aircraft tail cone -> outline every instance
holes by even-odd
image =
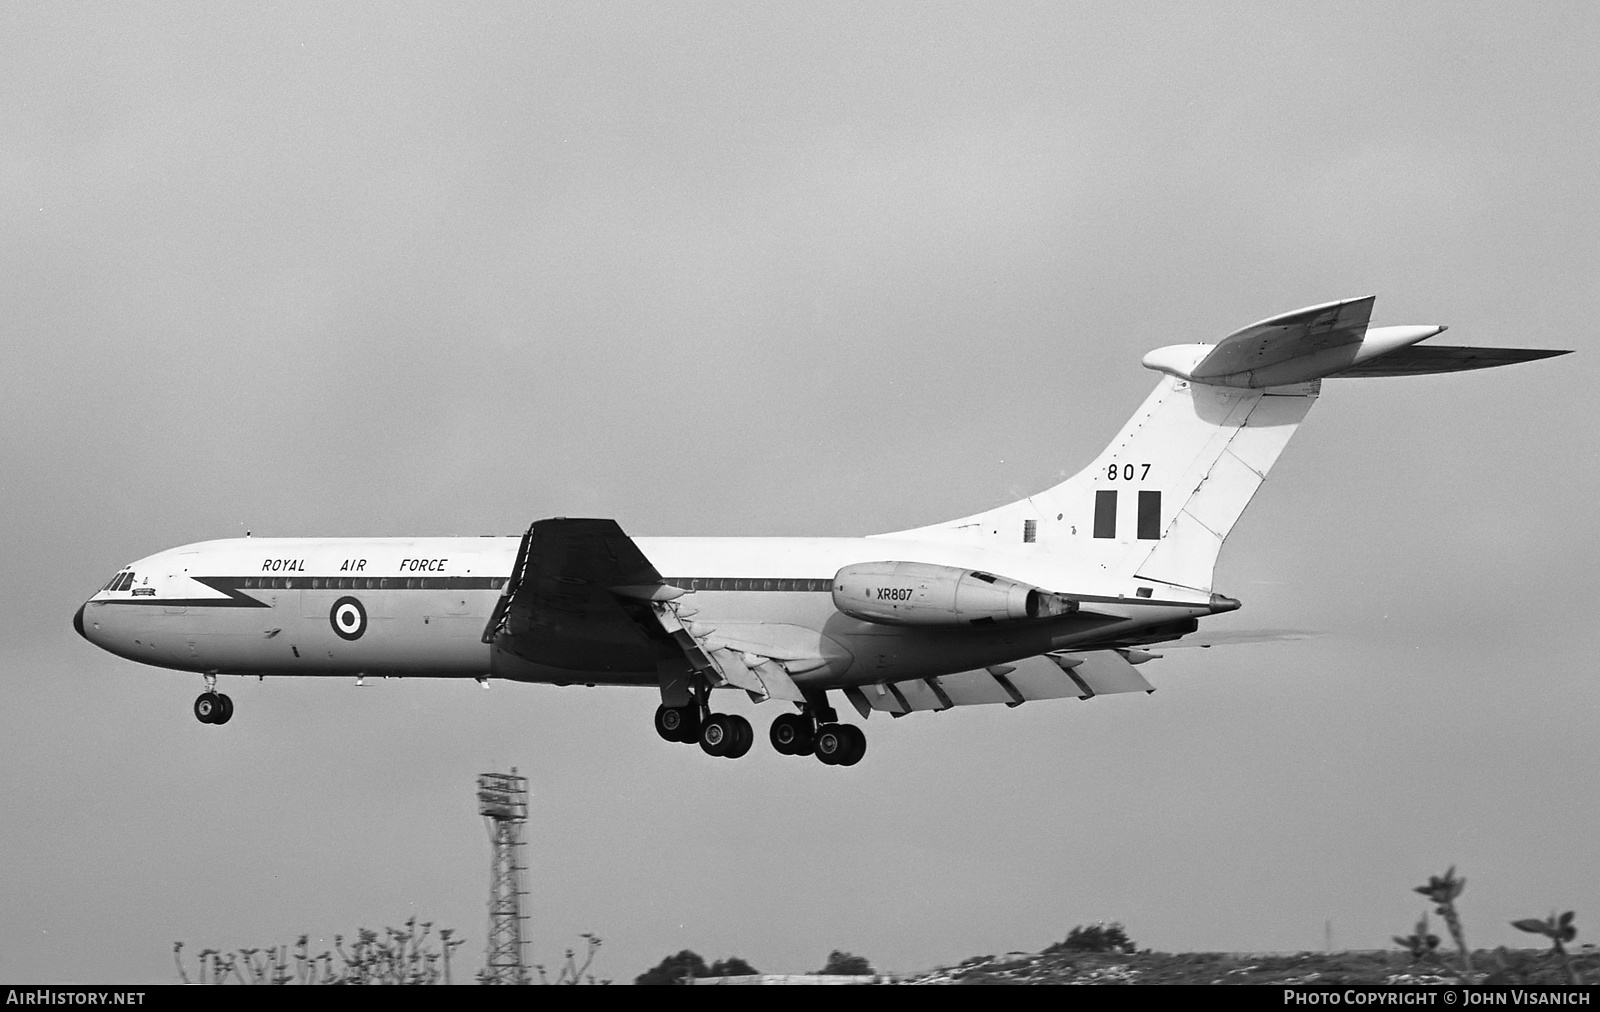
[[[1215,614],[1234,611],[1242,608],[1242,602],[1224,595],[1213,593],[1210,598],[1209,605],[1211,612]]]

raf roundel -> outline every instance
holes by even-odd
[[[360,638],[365,631],[367,624],[367,615],[363,606],[356,598],[347,596],[336,600],[330,612],[330,622],[335,633],[343,639],[352,641]]]

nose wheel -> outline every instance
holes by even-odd
[[[193,707],[194,716],[202,723],[220,725],[227,723],[231,718],[234,709],[232,699],[227,695],[208,690],[196,698]]]
[[[196,718],[202,723],[219,725],[227,723],[233,714],[233,704],[231,698],[224,694],[216,692],[216,672],[206,672],[204,676],[206,689],[194,702],[193,711]]]

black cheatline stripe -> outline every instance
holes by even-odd
[[[500,590],[506,581],[504,577],[453,576],[447,577],[377,576],[368,577],[304,576],[284,577],[250,576],[197,578],[201,582],[223,591],[300,590],[352,591],[375,590]]]
[[[251,593],[285,590],[365,591],[422,590],[472,590],[499,591],[505,582],[504,577],[374,577],[370,578],[304,577],[191,577],[194,581],[227,596],[220,598],[169,598],[147,597],[105,603],[176,607],[266,608],[271,606]]]
[[[506,577],[300,577],[220,577],[198,578],[203,583],[225,593],[235,594],[239,591],[274,590],[489,590],[500,591],[506,583]],[[662,579],[665,584],[688,590],[763,592],[829,592],[832,588],[832,578],[755,578],[671,577]]]
[[[832,579],[664,577],[665,584],[686,590],[705,591],[743,591],[831,592]],[[1073,599],[1086,603],[1102,603],[1124,605],[1151,606],[1202,607],[1200,602],[1136,597],[1073,594],[1064,591]]]
[[[416,590],[471,590],[500,592],[506,583],[506,577],[268,577],[268,576],[193,577],[194,581],[226,595],[222,598],[144,598],[106,603],[201,607],[271,607],[251,594],[262,592],[294,590],[336,591],[347,592]],[[663,580],[667,584],[688,590],[758,592],[829,592],[832,588],[832,579],[676,577]]]
[[[129,600],[113,600],[102,603],[201,607],[271,607],[248,592],[283,590],[323,590],[330,591],[461,590],[500,591],[505,584],[505,577],[378,577],[346,578],[324,577],[192,577],[196,581],[227,596],[223,598],[164,598],[146,597]],[[663,577],[667,585],[698,591],[777,592],[831,592],[833,579],[771,578]],[[1073,594],[1073,598],[1081,602],[1126,605],[1196,607],[1196,602],[1136,597],[1132,598]]]

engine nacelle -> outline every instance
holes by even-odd
[[[980,571],[923,563],[886,561],[855,564],[840,569],[833,579],[832,602],[844,615],[875,623],[923,625],[953,625],[1050,617],[1078,610],[1076,600]]]

